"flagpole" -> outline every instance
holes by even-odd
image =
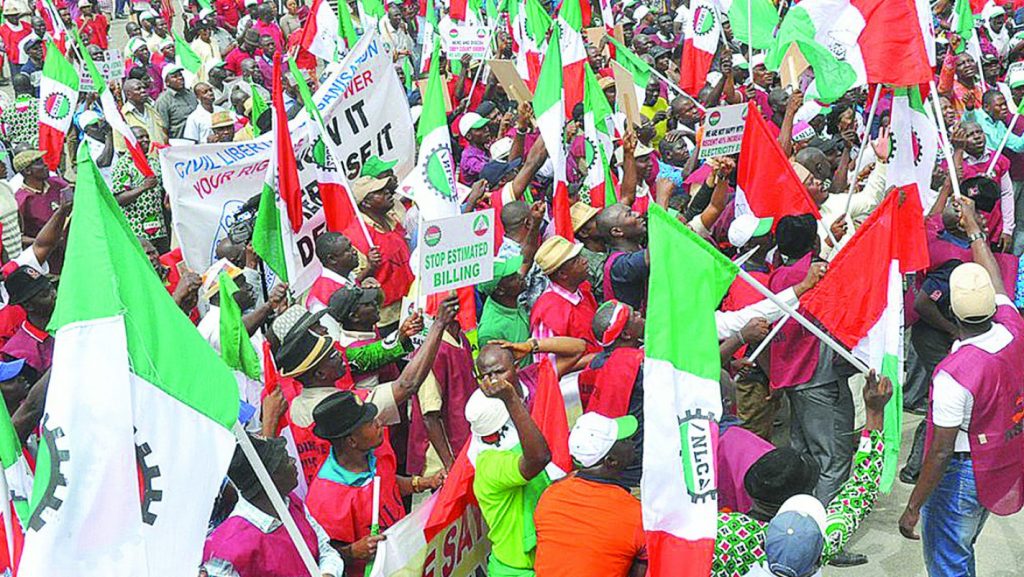
[[[655,69],[656,68],[650,67],[650,73],[666,83],[668,87],[679,94],[684,96],[691,100],[701,112],[705,112],[708,110],[696,99],[687,93],[670,80]]]
[[[233,425],[232,430],[242,449],[243,453],[256,474],[258,479],[301,558],[310,577],[321,577],[321,573],[310,549],[304,540],[281,495],[271,479],[270,475],[256,452],[248,435],[237,420]]]
[[[487,61],[490,57],[492,53],[492,45],[494,41],[495,23],[489,23],[489,38],[486,52],[484,57],[480,64],[477,72],[471,85],[470,90],[466,97],[468,102],[471,103],[473,93],[487,64]]]
[[[857,177],[860,165],[864,154],[869,145],[871,130],[871,125],[875,116],[882,89],[882,85],[876,85],[875,93],[870,107],[864,132],[861,138],[861,145],[853,169],[853,177],[849,182],[848,196],[843,214],[848,216],[849,211],[857,181]]]
[[[1013,127],[1021,115],[1019,107],[1013,115],[1008,125],[1007,129],[988,166],[985,172],[986,176],[992,177],[994,176],[993,169],[1000,155],[1004,149],[1012,132]]]
[[[868,373],[869,369],[863,362],[855,357],[852,353],[792,307],[765,286],[758,280],[741,268],[738,268],[738,275],[766,298],[771,301],[786,314],[796,321],[826,345],[855,367],[859,372]]]
[[[959,200],[961,197],[960,185],[956,169],[953,164],[953,154],[950,145],[950,140],[949,136],[942,112],[941,105],[938,99],[938,91],[934,79],[929,83],[930,91],[929,95],[941,132],[940,144],[947,163],[947,167],[952,187],[954,198]]]
[[[753,49],[752,44],[752,0],[747,0],[747,8],[748,10],[747,15],[748,49],[748,69],[750,68],[752,60]]]

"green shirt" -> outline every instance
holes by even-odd
[[[478,334],[478,342],[482,345],[494,340],[503,340],[514,343],[524,342],[530,338],[529,315],[522,307],[509,308],[499,303],[490,297],[484,304],[479,323]],[[530,359],[529,355],[519,362],[521,367],[526,367]]]
[[[403,359],[408,353],[412,352],[412,345],[407,345],[401,338],[395,343],[385,344],[385,338],[362,345],[351,347],[346,347],[345,351],[347,361],[356,373],[366,373]]]
[[[998,148],[1009,129],[1003,122],[993,119],[986,113],[982,110],[977,109],[965,112],[964,119],[969,121],[973,120],[979,124],[985,134],[987,147],[994,150]],[[1005,145],[1006,149],[1017,153],[1024,152],[1024,137],[1016,135],[1011,130]]]
[[[528,527],[526,515],[528,500],[528,492],[535,492],[536,499],[547,484],[547,475],[542,473],[530,481],[525,480],[519,470],[521,450],[485,450],[477,456],[473,489],[488,528],[488,537],[492,545],[492,555],[504,564],[515,568],[528,569],[534,565],[535,534],[532,522],[532,508],[530,508],[530,522]],[[527,549],[527,532],[533,533],[533,546]]]
[[[147,158],[158,183],[155,187],[143,192],[132,202],[121,207],[133,233],[137,236],[149,239],[158,239],[167,236],[163,214],[164,191],[162,185],[160,163],[154,155]],[[142,185],[145,178],[135,165],[131,155],[126,152],[118,157],[114,165],[110,182],[112,191],[115,195]]]

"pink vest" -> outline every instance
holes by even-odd
[[[990,242],[997,242],[1002,232],[1002,214],[1001,201],[997,201],[992,211],[988,212],[979,211],[987,218],[990,230],[989,238]],[[993,168],[993,174],[992,178],[998,187],[1002,178],[1009,170],[1010,166],[1010,161],[1004,156],[1000,154]],[[989,163],[989,161],[973,164],[963,163],[963,174],[962,178],[965,180],[977,176],[984,175]],[[989,149],[989,153],[993,154],[996,152]]]
[[[1020,380],[1024,370],[1024,321],[1012,306],[1000,306],[993,321],[1002,325],[1014,336],[1009,345],[994,355],[972,345],[965,345],[942,361],[936,368],[936,372],[945,371],[973,396],[973,406],[970,423],[967,431],[979,501],[989,510],[998,515],[1008,515],[1018,512],[1024,505],[1024,422],[1024,383]],[[930,441],[932,425],[929,417],[928,436]]]
[[[808,331],[795,320],[789,318],[770,344],[770,385],[772,389],[786,388],[806,383],[812,378],[819,359],[819,341]],[[812,255],[808,254],[794,265],[778,267],[769,277],[769,288],[776,293],[798,284],[808,273]]]
[[[457,347],[442,341],[432,367],[443,401],[441,413],[450,447],[453,456],[457,456],[463,446],[468,440],[470,435],[469,426],[464,413],[465,406],[470,396],[478,387],[473,371],[473,359],[470,345],[464,334],[460,334],[461,346]],[[413,409],[411,413],[406,470],[411,474],[423,474],[429,441],[418,396],[412,397]]]
[[[744,477],[754,462],[766,453],[774,449],[774,445],[738,425],[731,425],[724,429],[724,433],[719,434],[717,453],[718,504],[720,508],[745,513],[751,509],[753,502],[745,488]]]
[[[215,529],[206,541],[203,556],[204,563],[214,558],[230,562],[240,577],[295,577],[307,574],[305,566],[282,524],[273,531],[265,534],[260,529],[241,517],[231,516]],[[288,497],[290,514],[296,523],[303,538],[315,557],[319,558],[318,544],[315,532],[306,517],[301,501],[292,493]]]

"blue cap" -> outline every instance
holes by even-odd
[[[824,543],[822,531],[817,522],[809,515],[794,511],[788,511],[777,514],[768,525],[765,534],[765,547],[768,568],[772,574],[781,577],[809,577],[819,570]]]
[[[0,382],[7,381],[12,379],[20,374],[25,364],[25,359],[18,359],[8,362],[0,362]]]

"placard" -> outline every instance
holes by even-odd
[[[615,79],[616,91],[616,100],[619,108],[625,115],[629,126],[636,127],[641,125],[643,120],[640,115],[635,86],[635,81],[633,75],[616,61],[612,60],[611,63]]]
[[[457,59],[468,53],[472,58],[484,58],[488,55],[490,40],[490,29],[486,26],[464,25],[454,25],[440,32],[442,47],[445,51],[449,59]]]
[[[784,55],[781,62],[779,70],[781,86],[785,88],[789,87],[793,90],[797,90],[799,86],[801,74],[809,67],[809,63],[798,48],[798,44],[794,42],[790,46]]]
[[[511,60],[499,60],[493,59],[486,62],[509,97],[519,103],[528,102],[532,102],[533,95],[526,84],[520,76],[514,64]]]
[[[698,158],[702,160],[708,158],[733,154],[740,152],[748,105],[744,104],[735,104],[708,109],[702,127],[703,138]]]
[[[418,252],[420,256],[419,269],[422,273],[421,294],[433,294],[489,281],[493,278],[494,238],[494,209],[488,209],[447,218],[424,222],[419,228]]]

